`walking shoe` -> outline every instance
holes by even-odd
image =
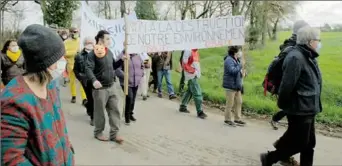
[[[284,166],[299,166],[300,165],[298,161],[296,161],[294,157],[290,157],[290,158],[285,160],[281,160],[279,163]]]
[[[197,116],[202,119],[204,119],[208,116],[202,111],[200,112],[199,112]]]
[[[108,138],[106,137],[102,134],[99,134],[94,136],[95,138],[96,139],[100,141],[108,141]]]
[[[178,98],[174,95],[175,94],[169,96],[169,98],[170,100]]]
[[[149,96],[151,95],[147,95],[147,98],[151,97]]]
[[[72,96],[71,103],[76,103],[76,96]]]
[[[131,119],[129,120],[135,122],[136,120],[136,119],[132,114],[129,119]]]
[[[88,100],[87,99],[83,99],[82,104],[82,105],[86,107],[86,106],[88,102]]]
[[[179,112],[186,113],[190,113],[190,111],[186,108],[181,108],[180,107]]]
[[[242,126],[246,125],[246,123],[240,120],[236,120],[234,121],[237,125]]]
[[[261,166],[272,166],[272,163],[269,163],[268,159],[267,161],[267,157],[268,153],[264,153],[260,154],[260,156]]]
[[[111,138],[108,140],[115,142],[119,144],[122,144],[124,142],[123,138],[122,138],[118,136],[114,137],[116,138]]]
[[[277,123],[278,122],[276,122],[272,120],[271,119],[270,123],[274,130],[278,130]]]
[[[235,127],[236,127],[236,125],[233,121],[229,121],[225,120],[224,123],[230,126]]]
[[[160,93],[158,93],[158,97],[161,98],[162,98],[162,94]]]
[[[144,101],[147,100],[147,96],[143,96],[143,99]]]
[[[126,125],[130,125],[130,118],[125,118],[125,123]]]

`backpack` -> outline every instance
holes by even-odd
[[[280,52],[278,56],[275,57],[269,66],[263,82],[262,85],[264,89],[264,95],[266,96],[267,91],[273,95],[277,95],[278,93],[278,92],[282,78],[283,72],[282,66],[285,58],[288,53],[293,50],[294,46],[290,46],[288,47],[287,47]]]

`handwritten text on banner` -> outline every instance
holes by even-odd
[[[163,21],[141,20],[128,20],[128,53],[154,52],[180,50],[195,48],[205,48],[218,47],[230,45],[244,45],[245,36],[244,31],[244,16],[233,16],[231,17],[227,17],[204,19],[184,20],[174,21]]]

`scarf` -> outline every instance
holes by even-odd
[[[6,54],[9,59],[14,62],[18,62],[17,61],[19,58],[21,54],[21,50],[19,50],[16,52],[15,53],[10,51],[11,50],[7,50]]]

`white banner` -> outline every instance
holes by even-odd
[[[128,53],[155,52],[165,51],[182,50],[195,48],[199,49],[235,45],[244,45],[245,38],[244,29],[244,16],[230,16],[232,17],[227,17],[204,19],[185,20],[173,21],[163,21],[141,20],[128,20],[127,26],[128,28]]]
[[[90,37],[95,40],[95,37],[100,30],[106,30],[110,33],[112,40],[111,45],[109,48],[113,53],[115,58],[121,53],[124,48],[123,41],[124,43],[125,35],[125,25],[124,18],[122,18],[115,20],[110,20],[98,18],[92,11],[90,7],[87,5],[85,1],[81,1],[81,17],[80,40],[81,48],[83,48],[83,42],[85,37]],[[128,16],[128,20],[136,20],[137,18],[135,12],[134,12],[129,15]]]

